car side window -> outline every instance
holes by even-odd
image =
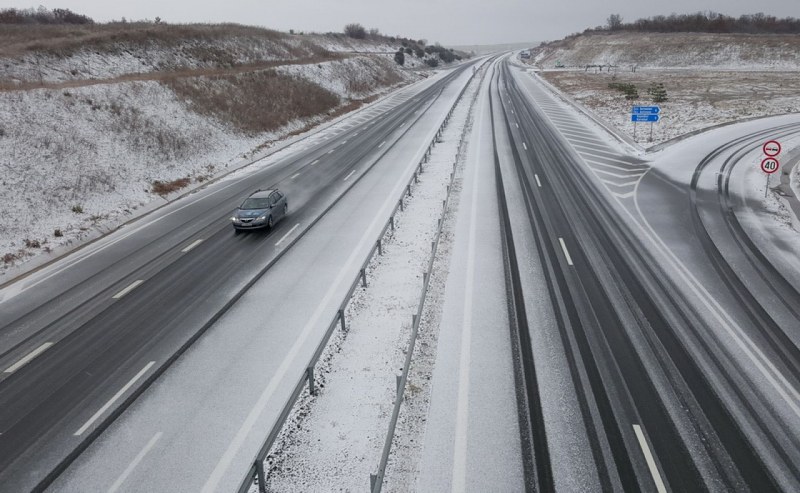
[[[270,204],[273,205],[277,204],[278,200],[278,195],[277,193],[273,193],[270,197]]]

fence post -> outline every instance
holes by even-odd
[[[263,464],[262,460],[256,460],[255,464],[257,481],[258,483],[258,489],[260,493],[265,493],[267,492],[265,480],[265,476]]]
[[[306,372],[306,376],[308,381],[309,391],[309,395],[316,395],[314,376],[314,365],[307,367]]]

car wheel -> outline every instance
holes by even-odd
[[[283,213],[284,217],[288,212],[288,204],[286,204],[284,206]]]
[[[234,233],[235,235],[239,235],[241,232],[238,228],[234,228]]]
[[[271,230],[273,227],[273,220],[272,216],[269,216],[268,221],[268,228],[266,229]]]

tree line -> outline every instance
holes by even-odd
[[[0,9],[0,24],[94,24],[94,20],[86,15],[78,14],[68,9],[55,8],[51,10],[41,6],[39,8],[19,9],[12,8]]]
[[[613,14],[608,18],[606,26],[586,30],[586,32],[608,31],[615,32],[623,31],[634,32],[657,32],[661,33],[678,32],[727,33],[764,34],[800,34],[800,19],[791,17],[780,18],[762,13],[743,15],[737,18],[714,12],[709,11],[690,14],[683,14],[659,15],[647,18],[639,19],[633,22],[625,23],[619,14]]]

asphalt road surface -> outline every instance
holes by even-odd
[[[360,117],[346,130],[243,176],[225,180],[162,209],[20,283],[4,290],[0,313],[0,426],[0,482],[5,490],[22,491],[45,487],[120,413],[262,274],[330,209],[394,145],[437,99],[442,91],[470,67],[465,65],[394,97]],[[269,233],[234,234],[229,220],[231,211],[254,189],[277,187],[288,195],[289,215]]]

